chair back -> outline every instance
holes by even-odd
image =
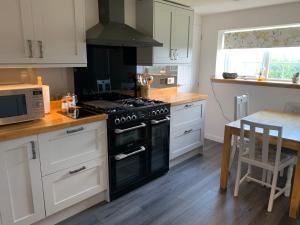
[[[248,116],[249,99],[249,95],[248,94],[244,94],[246,95],[235,96],[234,101],[234,120],[237,120],[242,118]]]
[[[271,135],[277,139],[276,147],[275,166],[279,164],[281,155],[282,139],[282,132],[283,128],[279,126],[270,125],[266,124],[256,123],[245,120],[241,120],[241,146],[242,152],[249,151],[249,155],[250,159],[262,162],[263,163],[268,163],[270,151],[269,150],[269,143]],[[262,149],[256,149],[256,143],[258,136],[262,142]],[[257,157],[261,160],[259,160],[255,157],[258,153],[261,157]]]
[[[293,113],[300,114],[300,103],[295,103],[289,102],[287,103],[286,103],[284,108],[284,112],[289,112]]]

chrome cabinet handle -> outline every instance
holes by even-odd
[[[27,40],[29,51],[29,58],[33,58],[33,51],[32,40]]]
[[[31,143],[32,157],[33,160],[37,159],[36,149],[35,142],[33,141],[29,142]]]
[[[80,168],[75,170],[69,171],[69,174],[74,174],[86,169],[86,167],[84,166]]]
[[[154,124],[158,124],[168,121],[170,121],[170,118],[168,117],[164,118],[166,119],[158,120],[151,120],[151,124],[156,125]]]
[[[115,156],[115,160],[119,161],[128,157],[144,151],[147,149],[143,146],[141,146],[139,150],[133,152],[128,154],[119,154]]]
[[[174,49],[174,60],[178,60],[178,49],[176,49],[178,48]]]
[[[192,129],[184,131],[184,135],[187,134],[191,133],[193,130],[194,129]]]
[[[118,134],[119,134],[133,130],[141,128],[146,127],[146,124],[145,123],[141,123],[141,125],[136,126],[125,129],[115,129],[115,133]]]
[[[82,127],[79,128],[71,130],[67,130],[66,132],[67,134],[71,134],[81,131],[83,131],[85,129]]]
[[[43,51],[43,42],[42,41],[38,41],[39,48],[40,52],[40,58],[44,58]]]
[[[193,104],[187,104],[183,107],[185,108],[189,108],[193,106]]]
[[[173,60],[174,60],[174,49],[170,49],[170,59]]]

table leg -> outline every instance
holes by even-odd
[[[296,170],[295,170],[293,186],[292,192],[290,205],[289,216],[295,219],[297,218],[298,214],[300,199],[300,150],[299,150],[297,155],[297,159]]]
[[[231,128],[227,126],[225,126],[224,141],[222,155],[221,171],[220,182],[220,188],[224,190],[228,189],[227,188],[227,186],[229,171],[230,153],[231,147],[231,141],[232,137]]]

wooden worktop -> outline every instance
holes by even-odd
[[[161,88],[159,89],[151,89],[149,99],[154,99],[166,102],[171,104],[171,106],[174,106],[188,103],[196,101],[207,100],[209,95],[197,93],[188,93],[178,92],[177,88]]]
[[[58,129],[62,129],[74,126],[95,122],[105,120],[109,117],[105,114],[101,114],[80,119],[73,119],[58,113],[58,109],[54,106],[52,110],[49,114],[46,114],[44,118],[34,121],[24,122],[8,125],[0,126],[0,142],[3,141],[14,139],[27,136],[53,131]],[[52,104],[51,107],[52,109]]]

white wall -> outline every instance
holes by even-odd
[[[300,22],[300,3],[292,3],[287,4],[239,11],[202,16],[202,34],[200,64],[200,93],[206,93],[209,95],[206,119],[206,138],[222,141],[223,137],[224,126],[227,121],[222,117],[221,112],[213,96],[210,82],[210,78],[215,75],[215,69],[217,45],[218,31],[221,30],[241,28],[265,26],[287,24]],[[233,119],[233,96],[248,92],[250,96],[250,112],[255,112],[259,110],[266,109],[282,110],[286,102],[300,102],[300,90],[294,89],[278,88],[228,84],[214,84],[216,94],[221,103],[225,113],[229,118]]]

